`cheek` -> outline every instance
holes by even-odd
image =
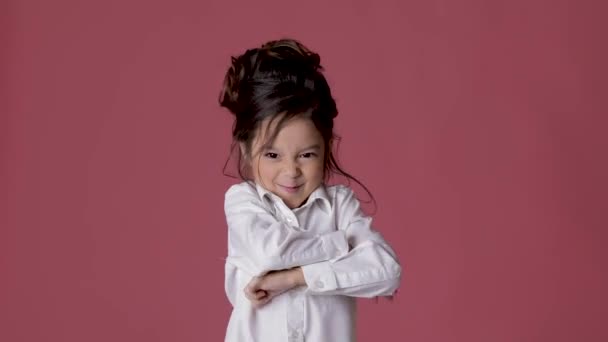
[[[311,164],[307,166],[307,173],[309,177],[317,179],[318,178],[323,178],[323,163],[320,161],[312,163]]]
[[[269,181],[273,179],[275,175],[276,171],[274,166],[270,163],[266,163],[262,161],[260,163],[256,165],[256,170],[253,171],[258,175],[258,178]]]
[[[256,181],[259,181],[261,177],[260,172],[261,174],[262,169],[261,165],[256,161],[255,161],[250,164],[250,169],[251,173]]]

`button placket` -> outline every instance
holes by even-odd
[[[292,212],[285,212],[282,208],[278,207],[275,207],[277,213],[276,217],[280,219],[283,222],[287,224],[291,227],[297,228],[295,227],[299,226],[297,224],[297,220]]]
[[[301,292],[296,291],[292,291],[289,296],[289,306],[287,311],[288,335],[289,341],[300,342],[304,340],[303,331],[304,327],[305,305],[303,295]]]
[[[303,335],[301,331],[302,330],[294,330],[290,333],[289,340],[291,342],[303,342]]]

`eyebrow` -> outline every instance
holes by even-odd
[[[314,145],[309,146],[305,148],[299,150],[299,152],[300,152],[308,150],[320,150],[321,148],[322,147],[318,144],[314,144]],[[264,150],[279,150],[274,146],[268,146],[270,147],[265,147]]]
[[[312,145],[301,150],[302,151],[311,150],[315,149],[313,150],[320,150],[321,148],[319,144],[316,144]]]

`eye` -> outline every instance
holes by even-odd
[[[310,152],[306,153],[301,154],[301,157],[306,158],[311,158],[316,157],[316,153]]]
[[[264,156],[268,158],[275,159],[279,156],[278,155],[277,153],[269,152],[264,155]]]

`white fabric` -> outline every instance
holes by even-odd
[[[225,342],[277,342],[282,341],[346,342],[355,340],[355,318],[356,302],[354,297],[391,296],[399,286],[401,275],[401,268],[394,251],[371,226],[372,220],[361,211],[359,203],[351,189],[342,185],[326,187],[322,185],[313,192],[302,207],[290,210],[278,196],[251,182],[243,182],[230,187],[225,195],[225,211],[228,227],[228,255],[225,266],[225,292],[233,307],[225,337]],[[262,308],[254,309],[242,290],[254,276],[263,275],[269,271],[287,269],[301,265],[307,286],[297,287],[277,296]]]

